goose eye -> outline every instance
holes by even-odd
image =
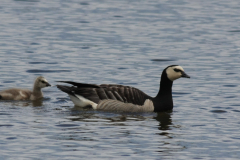
[[[41,81],[43,83],[47,83],[45,81]]]
[[[175,68],[174,71],[177,72],[181,72],[181,70]]]

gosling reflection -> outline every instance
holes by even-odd
[[[168,111],[170,112],[161,112],[157,113],[157,116],[153,118],[160,122],[159,125],[160,127],[157,129],[162,130],[169,130],[170,125],[172,125],[172,121],[171,116],[172,111]],[[163,133],[165,133],[164,131]]]
[[[43,105],[43,99],[37,99],[39,100],[32,101],[32,106],[34,107],[38,107]],[[31,103],[30,104],[31,106]]]
[[[12,106],[27,107],[31,106],[34,107],[38,107],[43,105],[43,99],[37,99],[39,100],[29,101],[16,101],[6,100],[1,102],[6,104],[10,105],[9,104]]]

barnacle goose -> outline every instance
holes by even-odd
[[[165,68],[162,73],[160,83],[160,88],[158,93],[156,97],[152,97],[146,94],[140,90],[136,88],[128,86],[113,84],[103,84],[99,85],[93,84],[78,83],[70,81],[57,81],[60,82],[67,83],[73,86],[56,85],[60,90],[67,93],[75,105],[81,107],[91,107],[96,110],[122,111],[133,112],[159,112],[173,109],[172,91],[172,87],[173,81],[181,77],[190,78],[184,71],[182,67],[178,65],[172,65]]]

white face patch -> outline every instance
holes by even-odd
[[[169,80],[173,81],[181,77],[182,75],[182,73],[181,72],[177,72],[173,70],[176,69],[183,71],[185,70],[180,66],[172,66],[174,67],[168,67],[166,70],[166,72],[168,79],[171,79]]]

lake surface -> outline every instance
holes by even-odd
[[[120,113],[85,110],[75,107],[66,94],[58,90],[55,86],[43,89],[45,99],[33,102],[29,101],[0,101],[0,159],[148,159],[240,159],[240,101],[240,81],[240,35],[239,16],[240,4],[238,0],[225,1],[221,0],[204,0],[198,1],[186,0],[160,1],[148,0],[142,1],[128,0],[91,0],[87,1],[69,0],[2,0],[0,6],[1,23],[0,28],[0,89],[11,87],[31,88],[35,78],[40,75],[45,76],[52,85],[56,85],[58,80],[69,80],[78,82],[99,84],[108,83],[128,85],[136,87],[154,97],[159,90],[159,80],[163,69],[168,65],[177,64],[182,66],[192,79],[179,79],[174,82],[173,91],[174,107],[172,111],[159,113]]]

